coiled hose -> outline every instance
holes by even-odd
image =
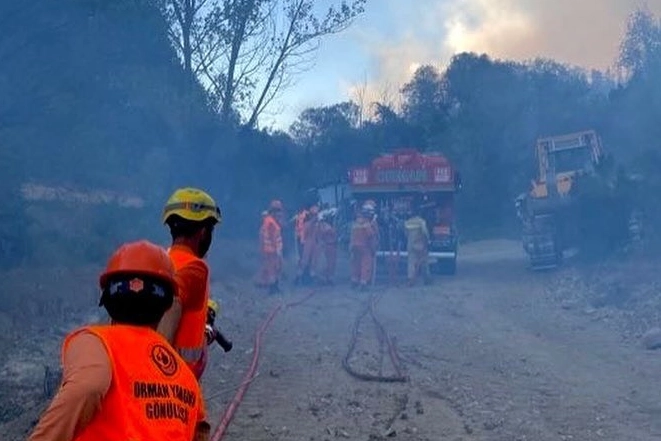
[[[382,296],[372,293],[366,302],[365,308],[361,312],[354,323],[352,330],[352,334],[347,353],[342,361],[343,368],[352,376],[363,381],[384,382],[388,383],[399,382],[407,382],[408,378],[403,372],[402,366],[396,349],[396,345],[376,316],[375,307]],[[357,342],[360,325],[364,318],[369,314],[375,326],[379,342],[386,345],[388,349],[388,354],[396,375],[386,376],[359,372],[350,365],[349,361],[355,350]]]

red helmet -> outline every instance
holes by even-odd
[[[165,250],[159,246],[145,240],[125,244],[115,251],[109,259],[105,270],[100,276],[99,281],[101,288],[105,288],[109,278],[115,275],[126,274],[130,274],[150,276],[161,280],[169,284],[172,288],[176,288],[175,276],[175,269],[171,259]]]
[[[167,252],[162,248],[147,241],[143,240],[122,245],[109,259],[105,270],[101,275],[99,281],[102,292],[99,305],[105,307],[110,317],[116,322],[140,326],[148,325],[152,326],[160,321],[163,315],[171,306],[176,293],[177,285],[174,278],[175,272],[174,266]]]

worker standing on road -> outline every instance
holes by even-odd
[[[407,239],[408,269],[407,273],[409,286],[413,286],[418,276],[421,274],[426,285],[430,283],[430,277],[428,257],[428,249],[430,237],[426,222],[420,215],[418,210],[413,210],[411,214],[404,224]]]
[[[376,245],[377,237],[373,221],[371,219],[372,214],[369,210],[363,209],[359,213],[351,228],[350,242],[351,264],[351,277],[352,287],[359,288],[363,291],[367,289],[367,285],[371,282],[373,276],[374,256]]]
[[[309,215],[309,212],[307,208],[302,208],[297,214],[295,218],[295,229],[296,247],[298,260],[297,263],[299,265],[303,255],[304,241],[304,235],[305,223]]]
[[[280,292],[279,283],[281,275],[283,263],[283,244],[282,233],[283,205],[281,201],[277,200],[273,200],[270,205],[267,216],[264,216],[260,230],[260,250],[262,258],[262,266],[260,270],[260,284],[267,287],[269,294],[275,294]]]
[[[321,272],[322,279],[321,282],[327,285],[333,284],[337,258],[337,231],[334,222],[335,210],[329,209],[322,212],[318,227],[319,255],[323,254],[324,258],[324,267]]]
[[[210,426],[205,420],[204,404],[196,378],[162,335],[155,330],[163,314],[172,304],[177,288],[173,263],[164,249],[145,240],[122,245],[109,259],[106,270],[100,276],[101,297],[100,303],[107,311],[112,322],[108,325],[86,326],[71,333],[65,338],[62,349],[63,379],[60,388],[29,437],[28,441],[105,441],[128,440],[205,440],[209,438]]]
[[[315,279],[316,275],[315,271],[316,261],[319,246],[318,239],[318,222],[319,208],[316,204],[310,207],[308,215],[304,225],[303,236],[303,253],[298,266],[295,284],[310,284]]]
[[[159,327],[159,331],[167,338],[199,379],[202,375],[206,366],[204,336],[210,287],[208,267],[204,259],[211,245],[215,226],[222,222],[221,212],[214,200],[204,191],[189,187],[176,190],[167,201],[163,214],[163,222],[168,225],[172,239],[172,244],[169,250],[169,254],[175,266],[177,281],[180,288],[172,308],[166,313]]]

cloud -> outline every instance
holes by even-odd
[[[449,39],[450,46],[456,50],[484,51],[496,57],[519,59],[527,59],[541,56],[553,58],[559,61],[590,68],[604,69],[611,67],[617,55],[619,44],[625,29],[628,15],[642,4],[637,0],[558,0],[550,1],[528,0],[501,0],[497,2],[482,0],[455,0],[450,26],[455,25],[458,44],[453,45]],[[463,8],[479,8],[479,25],[471,29],[461,28],[467,20],[461,18]],[[654,13],[661,13],[661,2],[656,1],[650,8]]]
[[[588,68],[607,69],[613,65],[626,24],[627,16],[643,3],[637,0],[414,0],[379,0],[378,7],[367,11],[371,17],[352,38],[362,46],[370,60],[370,74],[367,82],[360,84],[354,81],[344,83],[345,91],[352,98],[358,93],[377,100],[386,88],[397,89],[410,79],[415,67],[425,64],[446,65],[453,54],[465,51],[486,53],[495,58],[523,60],[539,57],[553,58],[558,61]],[[647,4],[653,13],[661,16],[661,1],[656,0]]]

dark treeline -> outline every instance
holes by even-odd
[[[0,185],[6,198],[0,208],[0,255],[5,266],[27,260],[48,264],[63,255],[74,261],[98,261],[120,241],[143,235],[162,239],[158,221],[162,202],[177,185],[197,185],[209,189],[222,205],[226,220],[220,234],[254,236],[261,211],[271,197],[281,197],[292,210],[301,202],[306,189],[343,178],[349,165],[367,162],[372,156],[400,146],[443,151],[462,171],[464,185],[459,220],[463,235],[474,237],[515,231],[513,199],[527,189],[534,172],[533,146],[536,137],[592,128],[601,133],[605,146],[629,172],[641,174],[650,191],[646,192],[647,216],[659,220],[661,142],[661,23],[645,10],[633,13],[623,39],[616,77],[598,71],[588,72],[545,59],[522,63],[489,59],[486,55],[458,54],[444,71],[425,65],[401,90],[401,105],[341,103],[305,110],[287,133],[262,130],[254,123],[266,104],[258,98],[286,92],[285,72],[265,72],[261,78],[281,78],[281,90],[270,91],[249,78],[250,65],[231,88],[224,72],[203,78],[200,57],[186,58],[173,42],[171,1],[33,0],[29,2],[0,1]],[[21,186],[27,183],[71,188],[81,191],[104,190],[139,196],[146,202],[142,208],[122,208],[111,204],[90,206],[80,202],[28,202],[21,197]],[[325,34],[340,32],[360,10],[352,9],[344,17],[330,10]],[[299,31],[300,52],[305,54],[304,22]],[[223,97],[232,96],[229,108]]]

